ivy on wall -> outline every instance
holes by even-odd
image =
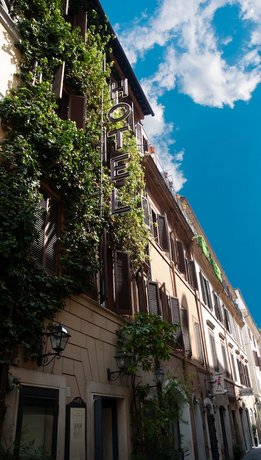
[[[64,298],[74,292],[85,292],[91,285],[91,279],[99,268],[99,245],[101,232],[104,225],[111,231],[111,246],[129,251],[135,266],[144,259],[146,241],[142,212],[138,198],[144,186],[142,169],[133,136],[126,136],[125,141],[130,147],[131,157],[129,164],[130,175],[123,192],[132,209],[128,215],[112,217],[109,212],[100,213],[100,148],[101,102],[103,97],[105,113],[110,105],[107,82],[110,71],[109,67],[104,70],[103,62],[108,40],[105,22],[101,27],[94,11],[89,18],[85,44],[78,29],[73,29],[62,14],[63,1],[59,0],[13,0],[10,14],[15,18],[21,37],[18,47],[22,56],[19,79],[21,84],[0,102],[0,114],[5,137],[0,146],[1,161],[0,166],[0,192],[1,196],[0,217],[2,235],[0,253],[2,270],[0,326],[0,362],[8,362],[18,346],[22,345],[28,357],[36,357],[41,351],[41,333],[44,321],[52,319],[56,311],[63,307]],[[60,238],[61,256],[61,276],[49,275],[36,263],[32,253],[32,243],[37,240],[36,221],[41,211],[42,185],[47,184],[63,204],[63,224]],[[78,129],[73,121],[61,119],[57,113],[58,109],[53,90],[53,76],[63,62],[65,62],[65,84],[71,94],[86,96],[87,111],[86,120],[86,130]],[[75,0],[70,6],[76,10],[82,5]],[[109,195],[106,203],[109,210]],[[133,229],[133,235],[128,234]]]

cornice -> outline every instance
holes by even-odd
[[[16,25],[4,8],[0,3],[0,22],[2,25],[13,39],[14,39],[15,42],[19,42],[20,40],[20,36],[17,28]]]

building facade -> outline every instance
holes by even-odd
[[[117,353],[117,330],[137,313],[151,313],[176,326],[170,360],[159,363],[165,375],[165,384],[170,377],[188,388],[188,398],[173,428],[173,444],[179,459],[196,460],[233,460],[235,443],[245,452],[254,444],[252,427],[254,420],[260,431],[260,406],[259,333],[247,320],[239,292],[233,290],[187,200],[175,194],[171,180],[161,167],[142,125],[143,118],[153,112],[117,38],[111,38],[106,56],[111,65],[107,80],[110,91],[110,101],[106,101],[106,91],[100,92],[98,98],[101,122],[98,143],[99,162],[94,172],[108,169],[112,186],[110,214],[116,217],[97,234],[99,252],[100,270],[91,274],[92,283],[85,289],[66,295],[64,305],[52,320],[60,332],[69,331],[69,340],[59,359],[51,359],[50,335],[45,335],[41,360],[29,360],[18,346],[9,361],[8,386],[2,430],[2,444],[6,450],[14,448],[17,456],[24,445],[32,445],[35,450],[43,448],[54,460],[126,460],[131,458],[133,447],[133,434],[136,421],[130,409],[133,397],[130,376],[118,373],[115,360]],[[39,238],[32,243],[32,255],[43,272],[55,278],[62,276],[60,238],[61,230],[66,224],[66,207],[78,184],[62,193],[64,184],[59,182],[54,172],[61,161],[60,156],[40,179],[42,213],[37,216],[36,223]],[[147,234],[146,260],[137,267],[129,257],[130,251],[113,244],[113,223],[119,215],[129,213],[131,206],[123,204],[120,192],[128,176],[127,165],[129,155],[122,146],[127,130],[135,138],[145,178],[145,188],[140,199]],[[67,63],[61,62],[60,55],[53,79],[53,96],[56,101],[55,112],[67,127],[77,127],[80,133],[93,129],[91,120],[86,121],[92,108],[87,102],[79,76],[65,72]],[[20,83],[15,76],[22,59],[15,44],[21,42],[16,23],[11,17],[6,2],[0,2],[0,55],[4,70],[0,80],[1,98],[8,96],[12,87]],[[114,34],[98,1],[91,0],[78,10],[75,2],[65,2],[63,14],[73,29],[77,28],[85,46],[88,20],[95,9],[95,19],[110,35]],[[88,198],[90,202],[97,198],[99,218],[106,220],[106,183],[96,180]],[[31,70],[33,88],[42,82],[44,71],[37,59]],[[48,162],[53,150],[48,137],[45,151],[41,152],[43,162]],[[141,375],[141,381],[153,387],[155,375],[150,372]],[[246,326],[251,330],[251,348],[246,341]],[[1,140],[9,137],[5,119],[5,130],[1,128]],[[111,124],[107,133],[102,123],[106,118]],[[39,290],[39,298],[48,297],[48,292]],[[254,397],[247,396],[247,391],[253,385]],[[66,156],[75,156],[76,147]],[[92,146],[88,144],[86,159]],[[74,170],[68,179],[73,182]],[[62,140],[58,149],[64,149]],[[64,139],[62,129],[59,138]],[[93,91],[101,89],[98,84]]]

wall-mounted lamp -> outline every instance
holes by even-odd
[[[155,370],[155,376],[157,385],[162,385],[164,380],[164,376],[165,376],[163,369],[161,367],[157,366]]]
[[[111,371],[110,368],[107,368],[107,377],[108,381],[112,381],[117,380],[122,372],[127,369],[131,361],[132,357],[129,353],[121,351],[118,351],[115,356],[115,359],[119,370],[117,371]]]
[[[54,326],[51,330],[45,331],[42,335],[45,343],[49,337],[52,349],[52,352],[42,354],[41,358],[39,361],[39,365],[45,366],[49,364],[56,358],[60,358],[61,354],[64,350],[70,337],[71,337],[66,328],[60,324]]]

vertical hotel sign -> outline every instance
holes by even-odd
[[[116,127],[107,133],[107,138],[114,138],[115,148],[115,155],[110,160],[110,170],[111,180],[114,186],[111,199],[111,214],[119,214],[127,211],[131,208],[120,201],[118,195],[118,191],[124,184],[124,179],[129,176],[129,172],[127,171],[128,161],[131,155],[123,150],[123,136],[126,131],[131,130],[134,132],[134,126],[133,107],[128,103],[123,101],[124,98],[128,97],[128,80],[125,79],[118,83],[112,83],[110,89],[111,93],[111,97],[114,103],[112,107],[108,112],[107,116],[110,122],[115,125],[120,122],[120,127]]]

